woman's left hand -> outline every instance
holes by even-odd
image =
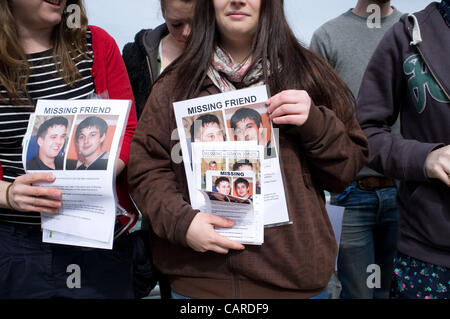
[[[266,103],[268,106],[268,111],[270,118],[274,124],[286,124],[300,126],[304,124],[307,120],[309,115],[311,104],[311,99],[308,93],[302,90],[285,90],[271,97]]]

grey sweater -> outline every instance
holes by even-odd
[[[368,63],[379,42],[387,30],[400,20],[402,13],[395,9],[393,13],[388,16],[381,19],[380,28],[369,28],[367,25],[367,19],[354,14],[351,9],[334,19],[327,22],[314,32],[310,45],[310,49],[319,54],[332,65],[349,87],[356,99],[362,79]]]
[[[351,9],[336,18],[329,21],[316,30],[311,40],[310,49],[322,56],[338,73],[348,86],[356,98],[358,94],[361,82],[368,63],[379,42],[387,30],[395,24],[400,18],[402,13],[395,9],[393,13],[388,16],[381,18],[380,24],[380,28],[369,28],[367,24],[367,19],[354,14]],[[382,175],[366,166],[355,177],[356,180],[368,176],[380,176]],[[393,127],[394,134],[400,134],[399,121]]]

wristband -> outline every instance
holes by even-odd
[[[6,191],[6,200],[7,204],[11,210],[15,210],[14,209],[11,204],[9,198],[9,191],[13,184],[12,182],[7,188]]]

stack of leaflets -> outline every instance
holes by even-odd
[[[264,227],[275,226],[290,223],[286,202],[278,152],[278,144],[275,139],[274,129],[268,115],[265,103],[268,99],[267,86],[259,86],[177,102],[173,104],[180,139],[182,154],[189,190],[192,208],[236,220],[235,226],[228,229],[216,229],[220,234],[244,244],[261,245],[264,241]]]

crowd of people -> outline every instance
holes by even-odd
[[[421,12],[402,14],[387,0],[357,0],[353,8],[320,27],[314,34],[309,48],[299,43],[286,19],[283,0],[160,0],[164,23],[154,29],[141,30],[121,53],[113,38],[98,26],[89,25],[83,0],[0,0],[0,298],[139,298],[159,281],[162,298],[186,299],[195,298],[311,298],[371,298],[445,299],[450,297],[450,72],[450,0],[429,3]],[[245,245],[220,235],[214,228],[231,228],[236,221],[192,208],[184,165],[171,159],[178,141],[172,138],[176,125],[173,102],[266,84],[272,96],[265,102],[268,116],[277,133],[277,145],[264,134],[262,115],[253,109],[241,108],[229,120],[236,141],[254,140],[265,147],[265,158],[279,157],[290,223],[265,229],[263,245]],[[36,152],[22,165],[22,142],[38,99],[86,99],[97,95],[132,101],[115,174],[119,204],[131,213],[141,214],[148,246],[136,257],[136,244],[129,231],[115,239],[111,250],[42,243],[41,213],[57,215],[63,204],[61,189],[36,185],[56,180],[51,171],[63,168],[74,170],[106,170],[109,154],[103,147],[108,128],[102,117],[90,116],[78,124],[74,138],[79,158],[62,161],[70,123],[59,115],[43,121],[36,135]],[[189,129],[191,142],[225,141],[225,124],[212,114],[196,117]],[[216,191],[228,196],[233,188],[239,197],[251,199],[249,180],[220,177],[214,182]],[[325,191],[332,195],[329,204],[345,207],[339,248],[326,208]],[[67,265],[76,264],[83,270],[80,289],[67,287]],[[379,284],[374,287],[367,285],[368,267],[375,264],[381,269]],[[80,26],[72,27],[67,22],[70,4],[79,6]],[[367,23],[372,5],[376,5],[381,18],[373,26]],[[234,162],[233,170],[254,170],[252,161]],[[151,260],[150,270],[142,268],[142,258]],[[329,291],[332,281],[339,284],[340,291]],[[215,170],[220,165],[213,160],[207,164]],[[252,186],[258,194],[261,186],[255,182]],[[44,171],[27,174],[25,169]]]

